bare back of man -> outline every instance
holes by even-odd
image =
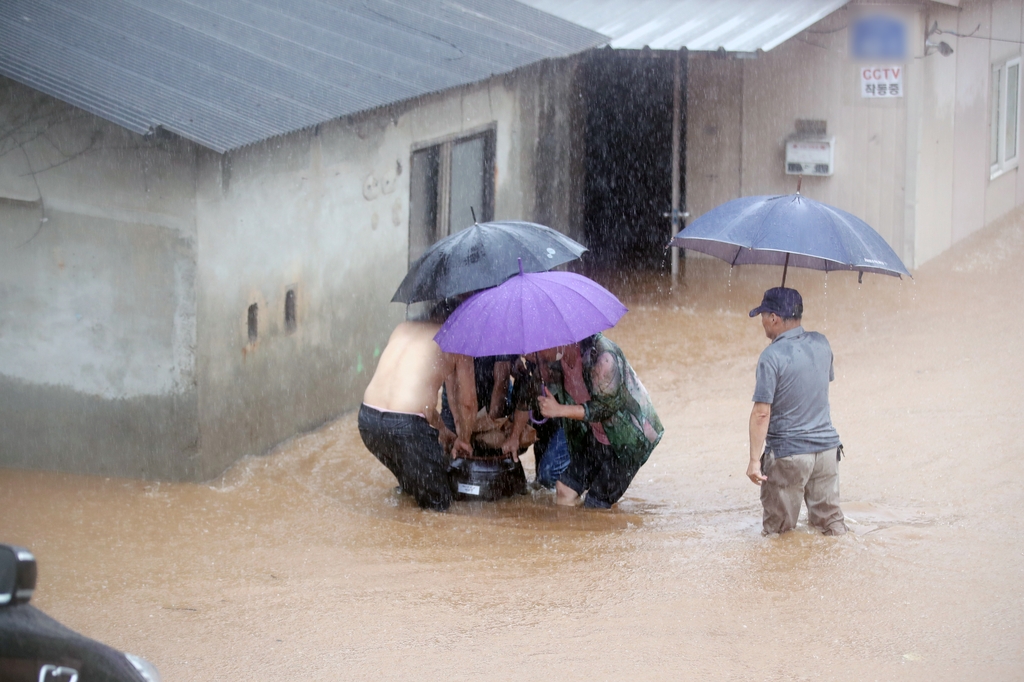
[[[392,333],[365,394],[359,415],[359,430],[366,448],[394,474],[402,490],[414,496],[420,506],[441,511],[447,509],[451,501],[448,474],[449,459],[439,440],[443,427],[438,416],[437,407],[440,387],[454,371],[455,361],[452,356],[443,353],[433,338],[440,326],[437,322],[407,321],[398,325]]]
[[[432,425],[436,423],[436,411],[440,387],[454,370],[454,361],[450,355],[444,353],[433,339],[441,324],[430,322],[406,321],[398,325],[392,333],[387,345],[380,358],[374,375],[364,394],[364,403],[381,410],[424,415]]]

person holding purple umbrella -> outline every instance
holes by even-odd
[[[661,438],[664,430],[647,391],[616,344],[599,333],[574,344],[543,350],[535,354],[543,381],[537,401],[543,417],[559,419],[565,432],[570,456],[569,465],[556,483],[556,504],[574,506],[585,493],[584,506],[588,508],[608,509],[620,499]]]
[[[585,494],[585,507],[608,508],[619,500],[660,439],[664,430],[647,392],[617,345],[599,333],[614,326],[628,310],[612,293],[592,280],[572,272],[524,273],[520,267],[520,274],[493,288],[479,292],[459,306],[434,337],[443,351],[478,357],[501,354],[522,355],[538,367],[536,387],[528,392],[545,418],[557,418],[565,431],[571,463],[556,483],[557,503],[572,506]],[[517,405],[518,417],[513,421],[515,429],[522,427],[525,408],[521,399]]]

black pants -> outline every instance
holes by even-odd
[[[605,509],[609,508],[621,498],[639,469],[639,465],[624,461],[617,456],[612,448],[597,441],[594,437],[592,431],[588,428],[586,444],[582,452],[575,452],[570,447],[570,464],[558,480],[581,496],[586,490],[585,507]]]
[[[447,471],[449,460],[438,441],[438,432],[427,423],[426,419],[418,415],[380,411],[364,404],[360,409],[358,420],[359,431],[364,443],[371,453],[394,474],[403,491],[413,495],[420,507],[441,511],[448,509],[452,500]]]

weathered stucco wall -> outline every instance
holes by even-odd
[[[785,143],[795,133],[797,119],[824,120],[827,124],[827,135],[836,137],[834,176],[802,178],[802,193],[810,198],[837,206],[865,219],[901,252],[903,240],[906,116],[904,99],[874,100],[860,98],[857,66],[847,56],[846,30],[847,10],[841,10],[776,48],[749,60],[708,53],[693,53],[689,58],[687,101],[687,206],[692,219],[735,197],[763,194],[780,194],[796,192],[798,177],[785,174]]]
[[[989,169],[990,82],[992,65],[1020,55],[1024,14],[1021,0],[978,0],[954,8],[935,3],[887,3],[889,11],[902,13],[908,23],[908,41],[912,58],[904,66],[904,98],[868,99],[860,97],[858,64],[849,58],[846,26],[863,3],[853,3],[771,51],[746,61],[702,52],[689,56],[687,148],[687,207],[693,217],[737,196],[794,192],[797,178],[784,174],[784,140],[795,131],[795,119],[822,119],[836,139],[836,169],[833,177],[804,177],[803,194],[861,216],[886,238],[910,268],[917,267],[1024,202],[1024,176],[1016,167],[992,178]],[[937,21],[941,30],[974,35],[967,39],[944,33],[932,39],[946,41],[955,50],[949,57],[924,49],[924,34]]]
[[[920,59],[920,88],[919,125],[917,131],[919,161],[913,164],[916,168],[915,207],[914,254],[916,263],[920,265],[948,248],[952,243],[954,205],[955,151],[955,129],[958,89],[956,60],[931,53],[927,58]],[[929,26],[935,21],[946,27],[956,27],[957,9],[950,7],[934,6],[925,16],[924,25]]]
[[[358,404],[386,338],[407,310],[389,301],[407,269],[410,156],[415,147],[491,128],[495,130],[495,218],[539,220],[571,234],[580,234],[581,162],[574,60],[558,60],[465,87],[219,155],[178,140],[148,140],[9,81],[0,81],[0,290],[0,465],[174,480],[212,478],[242,455],[259,453]],[[294,292],[295,326],[285,325],[286,292]],[[249,339],[249,307],[257,305],[257,338]]]
[[[1022,0],[994,0],[989,4],[991,31],[983,34],[979,28],[979,35],[991,35],[994,39],[990,41],[981,41],[989,47],[988,64],[977,63],[977,73],[975,77],[982,80],[986,74],[990,74],[992,65],[1021,56],[1022,20]],[[1010,212],[1024,200],[1019,191],[1020,169],[1016,167],[990,180],[987,188],[985,206],[985,225],[989,224]],[[988,122],[986,119],[982,124],[984,131],[988,132]],[[959,41],[962,45],[971,39],[964,39]],[[986,94],[990,94],[990,88],[986,88]],[[990,101],[986,111],[992,106]],[[964,32],[971,32],[972,28]]]
[[[915,264],[920,265],[974,232],[1000,218],[1024,202],[1024,175],[1015,167],[993,177],[990,168],[991,71],[994,65],[1021,55],[1020,44],[1024,19],[1021,0],[983,0],[979,2],[963,2],[958,9],[930,3],[921,14],[918,36],[936,23],[943,32],[932,37],[933,42],[944,41],[953,48],[953,55],[944,56],[935,51],[918,59],[920,89],[919,126],[917,130],[918,147],[909,151],[908,182],[916,181]],[[959,38],[954,33],[972,36]]]
[[[5,79],[0,79],[0,302],[0,465],[149,478],[190,477],[197,454],[195,347],[195,244],[193,146],[177,141],[151,141]]]
[[[741,61],[703,52],[689,54],[687,67],[686,168],[686,210],[695,218],[725,202],[744,195],[741,185],[742,139],[742,91],[743,66]]]
[[[995,104],[991,101],[992,66],[1021,55],[1022,24],[1024,17],[1021,0],[983,0],[961,3],[959,9],[929,2],[913,15],[910,36],[915,59],[907,65],[907,97],[908,101],[906,167],[908,240],[913,239],[912,262],[916,267],[955,245],[960,240],[1007,214],[1024,201],[1024,175],[1015,167],[993,177],[990,168],[990,115]],[[952,55],[943,55],[936,49],[929,49],[926,55],[923,37],[932,25],[943,31],[931,37],[932,42],[945,41],[953,50]]]
[[[797,119],[826,120],[828,136],[835,136],[835,173],[829,177],[803,177],[802,194],[851,212],[871,224],[905,259],[911,256],[904,247],[904,195],[907,98],[871,99],[861,98],[858,65],[848,58],[847,31],[842,29],[848,22],[850,12],[843,9],[759,58],[743,61],[743,149],[742,186],[744,195],[792,193],[796,190],[797,177],[784,174],[785,140],[794,133]]]
[[[572,81],[572,66],[544,65],[348,120],[330,123],[224,155],[201,155],[197,199],[198,243],[198,354],[201,479],[217,475],[240,456],[260,453],[284,439],[358,405],[391,329],[405,316],[405,307],[389,301],[407,270],[410,158],[414,147],[492,127],[496,130],[495,167],[495,218],[536,219],[537,214],[572,225],[571,139],[547,132],[571,129],[572,113],[562,110],[559,81]],[[287,329],[283,317],[287,290],[294,289],[297,306],[295,330]],[[538,188],[535,175],[538,143],[544,156],[555,159]],[[248,309],[258,305],[258,339],[249,341]]]
[[[954,183],[952,241],[957,242],[985,225],[985,196],[989,180],[989,130],[988,126],[989,48],[987,41],[966,39],[952,42],[957,67],[954,151]],[[979,32],[991,30],[989,6],[977,3],[960,8],[956,31],[970,33],[980,23]]]
[[[584,116],[578,82],[580,58],[569,58],[542,62],[532,67],[510,74],[503,79],[505,85],[515,90],[518,107],[518,121],[513,122],[510,142],[519,159],[515,162],[520,176],[517,182],[507,185],[510,194],[501,203],[507,219],[530,219],[558,230],[585,244],[583,213],[585,160],[584,147]]]

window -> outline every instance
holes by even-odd
[[[411,158],[409,244],[409,262],[415,261],[431,244],[442,238],[472,225],[474,212],[478,223],[493,219],[495,130],[491,129],[484,132],[450,140],[414,150]]]
[[[247,325],[248,339],[250,343],[255,343],[258,338],[258,304],[253,303],[248,307],[247,316]]]
[[[286,290],[284,309],[284,316],[286,333],[291,333],[295,331],[297,327],[296,312],[296,293],[295,288],[290,288]]]
[[[1017,167],[1019,152],[1019,112],[1021,59],[1016,58],[993,67],[991,85],[990,152],[990,173],[993,178],[1008,170]]]

